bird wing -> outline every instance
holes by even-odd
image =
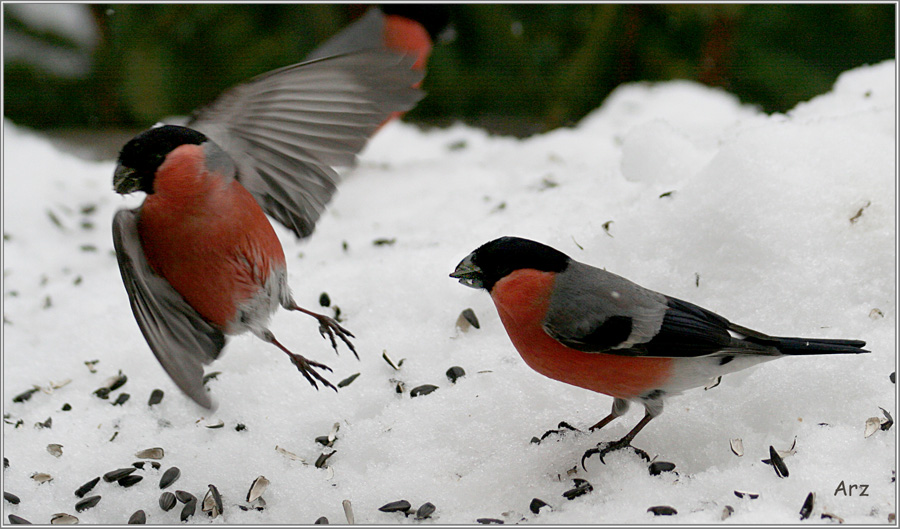
[[[423,80],[423,72],[410,70],[416,57],[400,55],[381,47],[299,63],[269,72],[228,90],[210,105],[200,110],[188,125],[204,133],[230,155],[237,165],[238,179],[254,196],[267,213],[289,228],[300,238],[312,233],[315,223],[336,189],[338,175],[333,167],[352,166],[369,138],[392,112],[409,110],[425,93],[411,86]]]
[[[196,402],[206,408],[212,408],[212,402],[203,385],[203,364],[208,364],[215,360],[226,343],[224,334],[210,324],[163,278],[152,271],[141,246],[137,226],[140,209],[117,211],[113,221],[113,239],[119,267],[135,318],[149,346],[165,370],[178,387]]]
[[[318,46],[306,56],[304,60],[311,60],[340,54],[352,51],[384,47],[384,28],[385,24],[383,12],[376,6],[371,6],[366,13]]]
[[[696,305],[649,290],[617,275],[573,261],[567,270],[559,274],[544,323],[545,331],[552,337],[570,348],[585,352],[599,352],[629,356],[668,357],[695,357],[716,354],[777,354],[777,350],[769,346],[736,340],[729,332],[731,325],[728,320]]]

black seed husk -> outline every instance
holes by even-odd
[[[17,496],[11,493],[4,491],[3,495],[5,500],[10,503],[15,505],[20,503],[20,498]]]
[[[142,510],[138,510],[129,517],[127,524],[146,524],[146,513]]]
[[[192,494],[183,490],[178,490],[175,492],[175,496],[181,503],[188,503],[192,501],[196,502],[197,498]]]
[[[315,468],[323,468],[328,459],[337,451],[333,451],[327,454],[323,452],[319,455],[315,463]]]
[[[411,504],[406,500],[400,500],[394,501],[381,506],[378,510],[384,512],[401,512],[408,513],[411,509]]]
[[[129,475],[138,469],[132,466],[133,467],[122,468],[118,469],[108,472],[103,475],[103,480],[106,482],[110,482],[117,481]]]
[[[674,470],[675,464],[670,462],[660,461],[655,461],[649,465],[649,471],[650,475],[659,475],[663,472],[668,472]]]
[[[324,446],[328,446],[331,442],[328,436],[317,436],[314,441]]]
[[[425,519],[430,517],[436,510],[436,506],[430,502],[426,502],[417,509],[415,516],[416,519]]]
[[[139,461],[132,463],[132,467],[133,466],[138,469],[143,470],[146,462],[144,461]]]
[[[235,431],[244,431],[247,429],[246,425],[242,423],[238,423],[235,427]]]
[[[63,411],[70,411],[72,408],[70,404],[68,403],[64,403],[61,409]]]
[[[97,505],[101,499],[101,495],[95,495],[83,499],[76,503],[75,508],[77,512],[81,512],[85,510],[93,507]]]
[[[169,511],[175,506],[176,502],[176,496],[171,492],[163,492],[159,498],[159,507],[165,511]]]
[[[126,393],[120,393],[116,399],[113,403],[113,405],[121,405],[128,401],[130,397],[130,394]]]
[[[746,496],[751,499],[755,499],[759,497],[759,493],[752,493],[739,491],[735,490],[736,491],[733,491],[736,497],[740,498],[744,498],[746,494]]]
[[[504,521],[499,519],[491,518],[479,518],[475,521],[480,524],[504,524]]]
[[[204,376],[202,380],[203,385],[206,385],[207,381],[218,378],[216,377],[222,373],[218,371],[214,371],[205,375]]]
[[[782,458],[776,451],[773,446],[770,445],[769,451],[770,457],[771,462],[775,469],[778,477],[784,478],[789,476],[789,472]]]
[[[319,300],[320,306],[324,307],[328,307],[331,305],[331,301],[329,295],[325,292],[324,292],[320,295]]]
[[[465,370],[461,367],[457,366],[453,366],[446,371],[446,375],[451,382],[451,383],[455,383],[461,377],[465,376]]]
[[[889,378],[892,383],[896,383],[896,372],[892,372],[889,376]]]
[[[161,465],[159,462],[155,461],[151,461],[151,466],[152,468],[157,470],[160,469]]]
[[[413,398],[422,395],[427,395],[439,388],[437,386],[429,384],[425,384],[414,388],[410,390],[410,397]]]
[[[799,513],[800,515],[800,519],[803,520],[807,519],[811,515],[814,505],[814,493],[810,492],[807,496],[801,509]]]
[[[120,371],[119,374],[108,388],[110,391],[114,391],[119,388],[123,386],[129,378]]]
[[[10,523],[13,524],[31,524],[31,522],[21,517],[14,514],[9,514],[8,517]]]
[[[173,466],[165,471],[162,476],[159,483],[159,489],[165,489],[177,480],[180,476],[180,469]]]
[[[648,512],[652,512],[655,516],[668,515],[673,515],[677,514],[677,510],[670,506],[655,506],[648,508]]]
[[[21,393],[13,398],[13,402],[17,403],[21,403],[27,401],[31,398],[33,394],[39,390],[39,388],[35,387]]]
[[[217,488],[213,484],[208,484],[209,492],[212,496],[215,506],[219,513],[223,513],[223,505],[222,501],[221,496]]]
[[[461,316],[471,325],[476,329],[480,329],[480,324],[472,308],[468,308],[462,311]]]
[[[530,503],[529,508],[534,514],[539,514],[541,508],[550,506],[545,502],[537,498],[533,498]]]
[[[151,406],[158,404],[163,400],[164,394],[163,390],[159,389],[154,389],[151,393],[148,401],[148,405]]]
[[[592,485],[588,481],[577,478],[572,479],[574,480],[575,488],[569,490],[563,493],[563,496],[570,500],[585,494],[592,491],[593,489]]]
[[[314,524],[329,524],[327,517],[323,516],[322,516],[315,520]]]
[[[135,475],[130,475],[123,477],[116,482],[123,487],[130,487],[141,481],[143,478],[143,476]]]
[[[192,516],[193,516],[196,510],[197,501],[195,497],[194,499],[186,503],[183,508],[180,515],[180,520],[185,521]]]
[[[360,376],[360,372],[355,374],[351,375],[338,383],[336,387],[342,388],[348,386],[359,376]]]
[[[97,477],[87,482],[81,486],[75,491],[75,495],[80,498],[83,498],[85,494],[91,490],[96,486],[100,479],[100,477]]]

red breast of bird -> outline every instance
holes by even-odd
[[[271,307],[260,316],[267,316],[277,309],[281,291],[286,285],[266,285],[270,278],[281,284],[285,273],[285,257],[280,243],[269,221],[253,197],[233,176],[233,166],[226,160],[213,155],[214,163],[207,164],[207,152],[219,149],[208,143],[204,146],[190,144],[182,145],[170,152],[157,171],[154,181],[154,192],[146,197],[141,211],[138,228],[145,254],[152,268],[163,277],[205,318],[226,333],[235,334],[240,312],[239,307],[256,302]]]

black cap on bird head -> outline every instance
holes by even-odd
[[[153,194],[153,182],[156,171],[171,151],[182,145],[189,144],[200,145],[209,140],[205,135],[197,131],[186,127],[171,125],[164,125],[149,129],[139,134],[126,143],[119,153],[118,164],[115,170],[113,181],[114,190],[118,193],[125,194],[137,191],[142,191],[148,194]]]
[[[562,272],[567,268],[570,258],[561,252],[541,243],[522,238],[506,236],[496,239],[484,244],[462,260],[450,276],[458,279],[461,284],[474,288],[482,288],[490,291],[497,282],[514,271],[524,269],[532,269],[545,272]]]

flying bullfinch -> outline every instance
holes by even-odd
[[[488,290],[514,347],[532,369],[550,378],[614,397],[611,413],[590,428],[599,429],[626,412],[631,401],[642,403],[646,413],[639,423],[620,440],[585,453],[585,458],[596,453],[602,456],[613,450],[628,447],[637,433],[662,412],[664,399],[688,389],[712,384],[724,375],[759,363],[791,355],[864,353],[865,341],[853,340],[774,337],[737,325],[702,307],[646,289],[617,275],[576,261],[564,254],[539,242],[513,237],[503,237],[484,244],[462,260],[450,276],[466,286]],[[649,459],[643,451],[635,449],[642,457]]]
[[[148,129],[125,144],[120,153],[113,180],[114,190],[122,195],[142,190],[147,196],[139,208],[117,211],[113,221],[113,238],[120,270],[136,321],[155,356],[178,387],[200,405],[210,409],[213,403],[202,385],[203,366],[216,359],[226,343],[226,336],[250,332],[283,350],[311,385],[317,388],[316,380],[334,389],[315,369],[331,369],[286,349],[266,326],[279,305],[317,318],[320,331],[337,351],[336,335],[356,354],[349,338],[353,335],[329,317],[300,308],[291,297],[282,247],[265,213],[275,218],[300,238],[310,235],[320,214],[335,191],[338,178],[333,166],[350,166],[373,132],[394,112],[410,109],[424,94],[411,86],[421,81],[422,73],[410,69],[415,59],[380,48],[317,59],[272,71],[232,88],[194,116],[187,127],[168,125]]]

